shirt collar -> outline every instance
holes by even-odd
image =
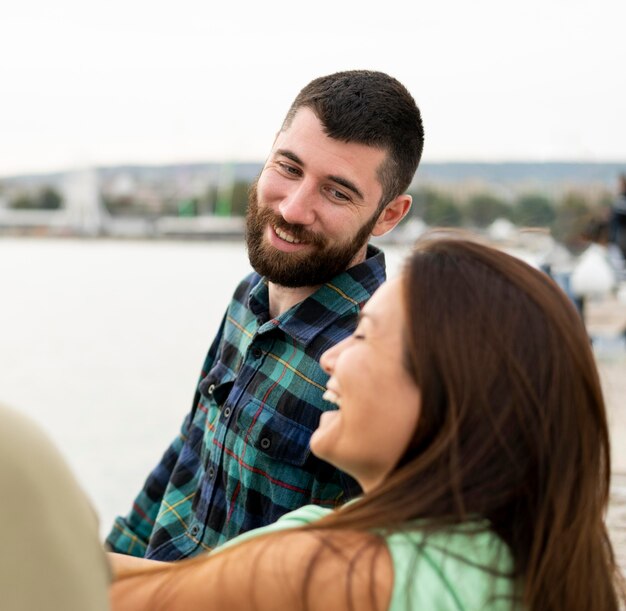
[[[257,317],[261,325],[258,332],[263,333],[277,327],[306,347],[319,333],[340,318],[351,312],[358,313],[367,301],[386,278],[384,253],[370,244],[364,261],[340,274],[322,286],[306,299],[291,308],[275,319],[269,319],[269,304],[268,283],[265,278],[261,278],[251,291],[249,299],[249,308]]]

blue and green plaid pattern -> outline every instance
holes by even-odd
[[[385,278],[384,254],[370,246],[366,261],[346,271],[276,319],[269,319],[267,282],[252,273],[237,288],[206,359],[191,413],[186,417],[180,433],[149,477],[126,518],[118,517],[106,541],[113,551],[165,561],[188,557],[213,548],[243,532],[272,523],[286,513],[309,503],[334,508],[360,492],[354,480],[310,454],[309,440],[322,412],[335,407],[321,398],[328,378],[319,365],[320,354],[353,332],[359,311]]]

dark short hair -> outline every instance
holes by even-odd
[[[328,136],[339,141],[354,142],[387,150],[387,158],[379,170],[379,179],[384,190],[379,206],[379,212],[393,199],[406,191],[412,180],[420,160],[423,148],[424,133],[420,111],[408,90],[398,81],[385,73],[363,70],[356,70],[335,73],[315,79],[302,89],[289,109],[282,126],[283,130],[288,128],[298,110],[304,107],[311,109],[321,122]]]

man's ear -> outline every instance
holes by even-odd
[[[411,208],[412,202],[412,197],[406,193],[397,197],[386,206],[380,215],[372,231],[371,235],[376,236],[382,236],[390,231],[404,218]]]

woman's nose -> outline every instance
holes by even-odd
[[[333,370],[335,358],[333,355],[336,346],[328,350],[323,353],[320,359],[320,364],[324,372],[331,375]]]
[[[337,358],[342,351],[346,344],[350,338],[346,338],[334,346],[327,350],[323,353],[320,359],[320,364],[324,372],[330,375],[334,372],[335,365]]]

